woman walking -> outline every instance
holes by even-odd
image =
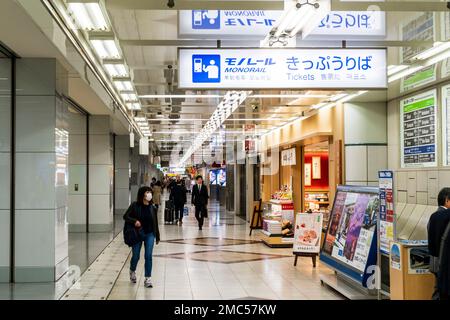
[[[139,241],[132,246],[132,256],[130,264],[130,281],[134,283],[137,281],[136,272],[137,265],[140,258],[140,254],[143,242],[144,243],[145,253],[145,276],[144,287],[151,288],[153,287],[151,279],[152,269],[152,258],[154,243],[159,244],[160,238],[158,225],[157,212],[152,200],[153,196],[150,187],[144,186],[139,189],[136,202],[132,203],[126,212],[123,217],[127,224],[129,224],[135,227],[139,236]]]

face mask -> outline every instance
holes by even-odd
[[[146,199],[149,203],[152,199],[152,193],[147,193],[146,198]]]

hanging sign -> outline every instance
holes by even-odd
[[[386,69],[386,49],[258,49],[179,49],[179,88],[228,89],[238,88],[243,89],[286,88],[293,89],[332,88],[336,89],[353,88],[386,88],[387,84]]]
[[[305,39],[334,39],[338,36],[346,36],[348,39],[362,37],[386,37],[386,27],[385,12],[381,11],[332,11],[323,18],[320,23]]]
[[[259,39],[267,35],[274,26],[276,21],[281,15],[283,11],[247,10],[181,10],[178,15],[179,23],[178,34],[180,38],[204,38],[218,39],[235,38],[236,36]]]
[[[281,153],[281,160],[282,166],[287,166],[296,165],[296,152],[295,148],[290,148],[292,149],[283,150]]]
[[[437,165],[437,93],[435,89],[427,92],[423,93],[401,101],[400,111],[401,151],[401,164],[402,168],[417,167],[431,167]]]

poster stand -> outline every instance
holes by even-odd
[[[316,263],[318,255],[318,253],[306,253],[294,252],[295,259],[294,262],[294,266],[297,266],[298,257],[311,257],[313,265],[313,268],[316,268]]]
[[[261,229],[263,228],[263,224],[262,213],[263,212],[262,207],[262,199],[258,200],[260,201],[255,202],[254,211],[253,209],[252,219],[250,225],[250,231],[249,235],[251,236],[254,229]]]

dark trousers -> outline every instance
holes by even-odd
[[[175,219],[182,221],[184,212],[183,213],[184,209],[184,205],[179,204],[175,204]]]
[[[204,222],[204,218],[207,217],[207,209],[205,205],[201,205],[199,206],[195,206],[195,216],[198,222],[200,228],[202,227]]]

